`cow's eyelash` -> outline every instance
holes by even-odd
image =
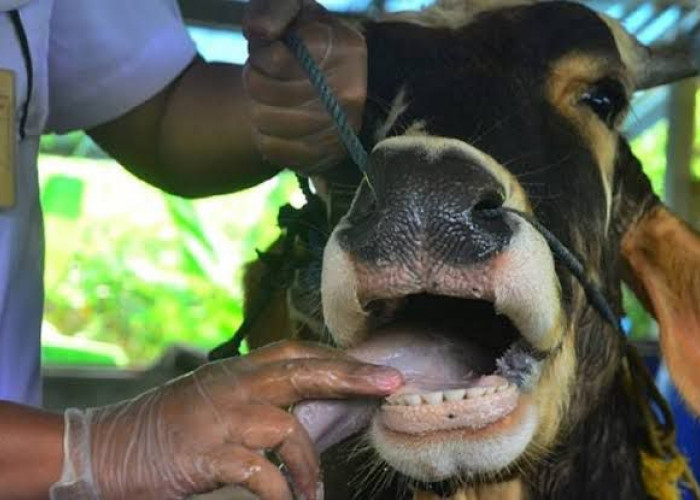
[[[618,125],[619,119],[627,109],[629,105],[629,99],[624,86],[620,81],[612,78],[604,78],[588,87],[581,95],[578,102],[590,108],[610,129],[614,129]]]

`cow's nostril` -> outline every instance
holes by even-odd
[[[500,209],[505,201],[503,194],[499,192],[489,192],[477,203],[472,208],[473,213],[485,218],[493,218],[498,217],[500,213]]]

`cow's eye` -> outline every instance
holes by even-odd
[[[617,125],[617,120],[620,116],[627,106],[627,96],[623,85],[618,81],[611,79],[604,79],[591,86],[580,98],[580,102],[590,108],[608,127],[613,128]]]

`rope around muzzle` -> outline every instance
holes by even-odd
[[[644,486],[648,494],[660,500],[671,500],[680,496],[677,487],[679,483],[700,500],[700,488],[687,461],[677,448],[673,417],[667,402],[660,393],[635,347],[627,341],[620,319],[614,312],[601,288],[587,277],[585,266],[556,236],[531,215],[515,209],[502,207],[487,209],[494,216],[510,213],[519,217],[539,232],[546,241],[553,254],[571,273],[581,285],[590,304],[616,332],[624,346],[623,371],[623,383],[631,399],[642,415],[647,438],[646,449],[640,449]],[[366,178],[368,154],[349,123],[346,115],[332,91],[322,71],[317,65],[301,38],[289,31],[282,40],[295,55],[317,91],[324,106],[332,117],[339,132],[343,143],[354,162]]]

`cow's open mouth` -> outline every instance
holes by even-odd
[[[563,340],[564,322],[560,291],[551,253],[542,235],[519,220],[506,216],[514,231],[507,249],[482,262],[466,265],[456,264],[426,250],[404,259],[371,260],[359,250],[350,251],[337,240],[346,226],[337,227],[325,248],[322,278],[323,317],[335,341],[360,361],[394,367],[404,374],[406,385],[384,400],[307,402],[297,406],[294,411],[321,451],[370,426],[369,439],[380,457],[396,470],[412,479],[430,482],[498,473],[524,453],[537,430],[541,412],[550,411],[557,391],[549,391],[554,356]]]
[[[369,339],[358,350],[358,356],[367,360],[391,365],[403,372],[407,384],[385,400],[380,413],[381,422],[387,430],[402,434],[424,436],[435,432],[457,430],[478,431],[502,420],[517,408],[520,394],[529,390],[538,378],[540,361],[509,319],[496,313],[493,304],[487,301],[423,294],[394,299],[372,301],[368,306],[372,327]]]
[[[368,313],[369,332],[364,341],[347,351],[362,361],[395,367],[403,373],[407,384],[378,405],[371,401],[330,401],[301,403],[294,411],[322,451],[365,427],[372,420],[383,428],[383,434],[392,434],[395,439],[413,440],[433,436],[439,439],[444,432],[474,433],[488,432],[517,410],[522,395],[533,389],[539,377],[542,358],[507,317],[497,313],[494,304],[484,300],[425,294],[416,294],[398,298],[374,300],[364,306]]]

